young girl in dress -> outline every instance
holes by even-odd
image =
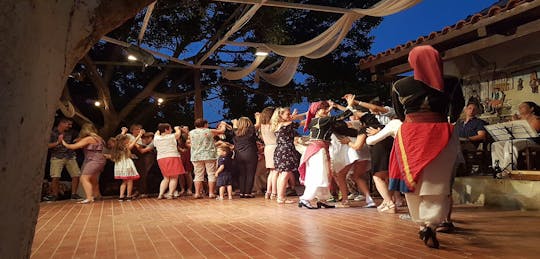
[[[140,177],[134,164],[131,158],[131,150],[144,132],[145,131],[141,130],[134,140],[130,141],[130,137],[124,134],[121,134],[116,137],[116,142],[111,151],[111,160],[115,162],[114,169],[114,175],[115,179],[120,179],[123,181],[120,187],[119,201],[131,201],[132,199],[133,180],[139,179]]]
[[[232,190],[232,163],[231,156],[232,152],[230,146],[226,144],[222,144],[217,147],[217,153],[219,157],[217,163],[218,168],[215,173],[217,180],[217,184],[216,184],[219,189],[219,197],[215,198],[218,200],[223,200],[224,198],[225,188],[227,188],[228,198],[231,201],[233,193]]]

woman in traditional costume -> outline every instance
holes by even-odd
[[[443,76],[443,70],[442,61],[437,50],[428,45],[415,47],[409,54],[409,62],[414,71],[414,75],[400,80],[393,85],[392,94],[393,105],[399,118],[403,123],[396,136],[390,158],[390,189],[405,193],[411,217],[420,227],[419,236],[428,247],[438,248],[439,244],[434,230],[445,218],[451,205],[448,201],[450,193],[451,178],[453,177],[453,165],[459,151],[459,142],[452,125],[448,121],[447,115],[452,123],[456,121],[464,106],[464,101],[460,82],[457,78]]]

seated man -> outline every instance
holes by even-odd
[[[477,149],[480,143],[485,142],[487,134],[484,126],[488,123],[477,118],[478,110],[477,104],[473,102],[467,104],[466,108],[464,109],[465,117],[463,121],[458,121],[457,126],[458,131],[462,147],[469,151]]]
[[[515,169],[519,152],[529,146],[539,146],[539,140],[538,135],[534,138],[528,139],[518,139],[493,142],[492,147],[492,167],[501,172],[497,174],[498,178],[507,176],[510,172],[507,170]],[[519,115],[512,118],[515,120],[526,120],[531,127],[538,133],[540,133],[540,108],[535,102],[523,102],[518,106]],[[509,167],[513,164],[513,168]]]

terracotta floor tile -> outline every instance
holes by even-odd
[[[399,219],[399,215],[379,214],[375,209],[364,209],[358,206],[344,209],[308,210],[290,206],[282,206],[261,198],[220,202],[208,199],[194,200],[188,197],[176,200],[166,201],[151,199],[143,199],[122,203],[115,200],[105,200],[86,206],[69,202],[41,203],[31,258],[182,258],[386,258],[527,258],[536,257],[540,252],[540,233],[535,226],[540,226],[540,212],[508,211],[469,207],[456,207],[453,217],[458,230],[453,234],[438,234],[441,250],[428,249],[418,238],[417,227],[410,221]]]

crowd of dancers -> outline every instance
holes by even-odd
[[[77,142],[73,142],[74,137],[65,134],[70,127],[70,120],[61,120],[51,135],[51,176],[53,180],[51,197],[57,195],[59,172],[65,164],[74,182],[79,175],[71,160],[73,156],[70,150],[83,149],[85,156],[80,175],[86,198],[78,203],[92,203],[100,194],[97,180],[108,158],[114,162],[114,178],[122,181],[119,192],[119,201],[134,199],[134,184],[142,197],[148,196],[147,175],[155,159],[163,176],[156,199],[173,199],[183,193],[198,198],[233,199],[235,189],[240,198],[251,198],[257,168],[262,156],[268,173],[265,198],[274,200],[279,204],[296,204],[300,207],[310,209],[348,207],[350,194],[347,179],[354,183],[365,201],[365,208],[376,208],[381,213],[396,213],[396,207],[404,203],[401,197],[405,195],[411,218],[420,226],[419,237],[429,247],[438,248],[439,244],[434,229],[448,218],[451,205],[449,198],[454,166],[459,149],[459,140],[452,126],[465,106],[458,78],[443,76],[441,59],[437,51],[429,45],[413,48],[409,55],[409,61],[415,75],[397,81],[392,88],[392,107],[375,102],[368,103],[356,100],[353,94],[343,95],[344,106],[330,100],[311,103],[308,112],[300,113],[287,107],[268,107],[255,114],[255,122],[244,116],[229,123],[222,122],[214,129],[209,128],[208,122],[201,118],[195,120],[193,130],[164,123],[159,124],[155,133],[147,132],[139,125],[133,125],[130,130],[124,127],[119,135],[105,142],[90,123],[83,125]],[[365,177],[370,171],[375,187],[383,200],[377,205],[371,196]],[[305,187],[301,196],[296,201],[287,198],[287,186],[294,188],[298,182]],[[333,181],[341,195],[341,202],[331,203]],[[309,136],[300,136],[299,129],[309,132]]]

